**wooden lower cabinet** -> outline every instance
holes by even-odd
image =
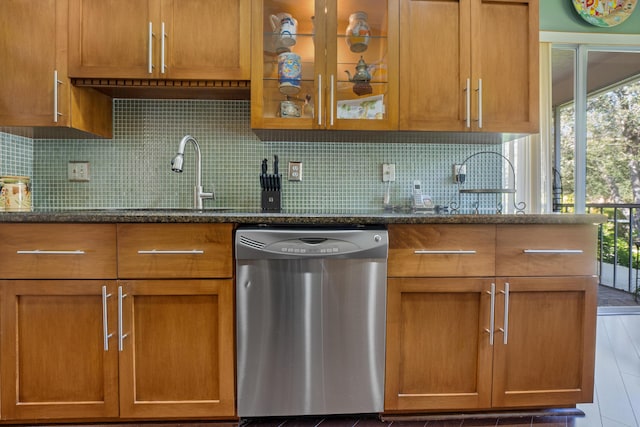
[[[385,406],[385,411],[404,411],[441,410],[465,408],[476,409],[489,407],[491,396],[491,362],[492,352],[487,332],[490,326],[490,289],[492,280],[485,278],[389,278],[388,283],[387,316],[387,340]]]
[[[161,418],[234,417],[235,411],[233,313],[233,281],[229,279],[215,280],[134,280],[121,282],[122,325],[123,335],[120,356],[120,416],[126,418]]]
[[[494,368],[492,402],[492,407],[561,406],[593,401],[593,376],[595,364],[595,347],[597,304],[597,276],[560,277],[533,277],[499,278],[497,282],[496,295],[495,336],[493,364]]]
[[[562,406],[591,401],[593,394],[593,381],[597,294],[597,278],[589,276],[577,277],[458,278],[389,278],[388,286],[387,345],[385,411],[430,411]]]
[[[229,224],[163,224],[158,228],[153,225],[105,224],[0,224],[1,257],[5,263],[0,281],[1,419],[11,421],[41,420],[70,421],[189,418],[230,419],[235,418],[234,321],[234,294],[231,244],[233,227]],[[118,271],[117,253],[123,257],[138,257],[137,262],[124,262]],[[138,255],[139,249],[178,249],[157,253]],[[140,275],[141,280],[125,280],[126,276],[117,277],[117,271]],[[166,275],[172,266],[177,266],[182,278]],[[174,236],[171,248],[165,248],[167,236]],[[143,246],[131,249],[130,244]],[[190,252],[198,247],[197,255]]]
[[[1,280],[0,284],[2,291],[2,336],[1,340],[2,358],[1,372],[2,418],[12,420],[41,419],[102,418],[118,416],[118,354],[116,341],[112,338],[105,343],[105,324],[109,335],[116,332],[116,305],[112,303],[105,305],[102,288],[113,296],[116,290],[115,281],[93,280]]]

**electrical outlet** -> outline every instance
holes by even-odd
[[[453,167],[453,174],[452,178],[454,183],[464,183],[466,178],[466,165],[454,164]]]
[[[291,181],[302,181],[302,162],[298,161],[290,161],[288,164],[288,180]]]
[[[89,166],[90,163],[87,161],[69,161],[68,166],[68,180],[76,182],[85,182],[90,181]]]
[[[395,164],[382,163],[382,181],[385,182],[394,182],[396,179],[396,171]]]

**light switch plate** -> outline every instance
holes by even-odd
[[[69,161],[68,166],[68,180],[75,182],[86,182],[90,181],[89,166],[90,163],[87,161]]]

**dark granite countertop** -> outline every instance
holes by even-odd
[[[415,214],[407,212],[386,212],[382,210],[367,212],[302,213],[295,212],[265,213],[258,211],[238,210],[227,208],[197,210],[191,209],[122,209],[53,210],[26,212],[0,212],[0,223],[223,223],[256,224],[313,225],[385,224],[577,224],[600,223],[607,221],[604,215],[578,214],[495,214],[491,215],[479,214]]]

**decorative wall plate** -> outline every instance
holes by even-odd
[[[618,25],[625,21],[631,14],[636,6],[637,0],[573,0],[574,7],[581,17],[587,22],[592,25],[600,27],[610,27]]]

